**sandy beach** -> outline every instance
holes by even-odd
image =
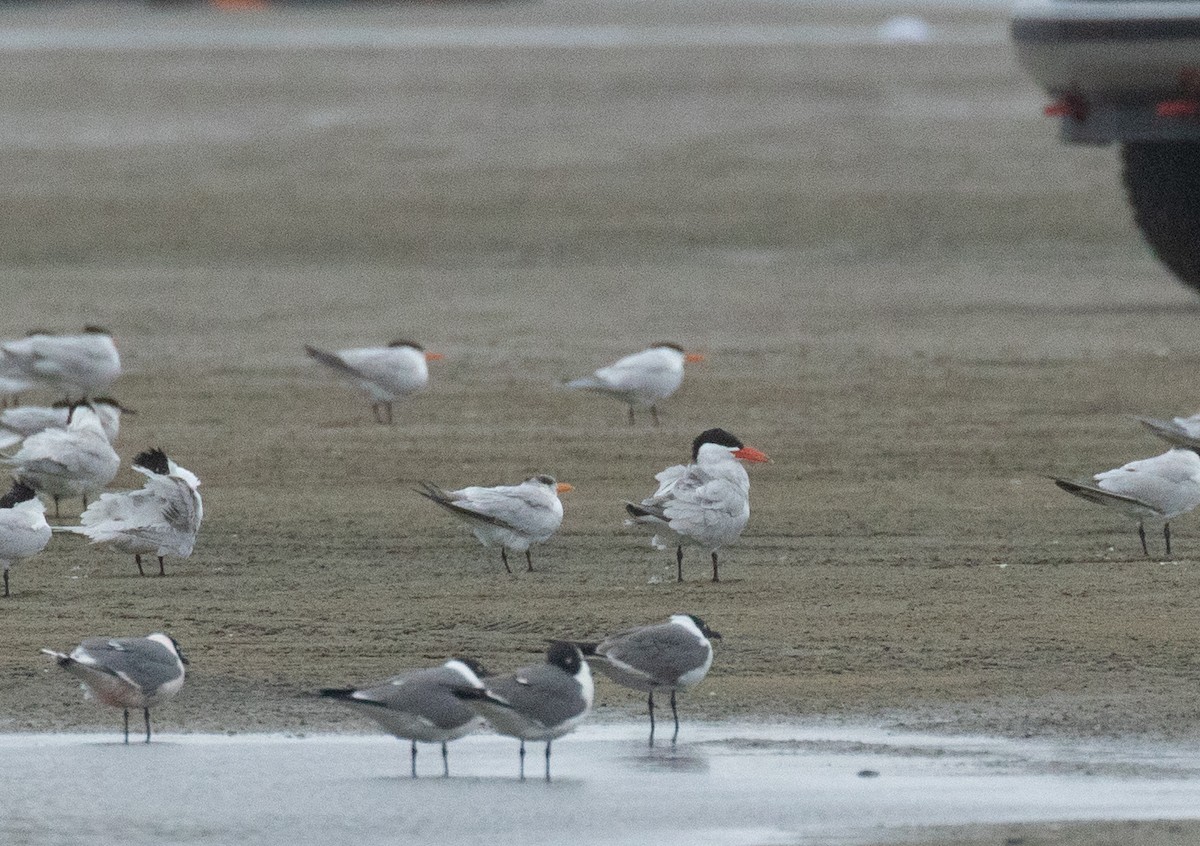
[[[4,88],[0,336],[98,323],[113,330],[127,366],[113,393],[139,413],[125,422],[117,448],[126,464],[139,449],[159,445],[202,478],[206,519],[193,557],[167,563],[169,578],[138,578],[132,560],[65,536],[12,574],[13,597],[0,603],[0,731],[114,729],[120,717],[82,701],[76,686],[36,654],[93,635],[170,631],[193,660],[187,688],[157,719],[172,731],[366,731],[369,727],[304,695],[468,653],[501,670],[537,659],[548,637],[592,638],[682,610],[701,615],[725,635],[709,678],[681,702],[689,718],[863,718],[906,729],[1009,735],[1196,740],[1200,533],[1194,516],[1173,523],[1175,557],[1143,558],[1132,521],[1058,492],[1046,475],[1082,477],[1165,449],[1130,417],[1196,411],[1200,302],[1155,263],[1129,220],[1115,150],[1064,147],[1010,53],[1002,6],[554,2],[283,10],[241,16],[89,4],[3,10],[0,67]],[[674,559],[622,525],[622,501],[651,493],[656,471],[686,459],[693,436],[720,424],[775,459],[751,468],[753,518],[713,585],[702,553],[688,553],[683,584],[673,582]],[[535,553],[536,572],[505,575],[498,558],[412,490],[422,478],[447,486],[516,481],[538,471],[572,483],[561,533]],[[389,341],[408,336],[441,353],[427,393],[397,406],[395,426],[374,425],[366,398],[305,360],[302,343],[336,348]],[[662,411],[663,425],[626,425],[622,406],[556,386],[659,339],[706,353]],[[875,28],[898,13],[922,15],[934,33],[927,44],[881,43]],[[596,706],[599,719],[640,716],[640,697],[602,684]],[[1111,842],[1069,829],[1021,834],[1024,843]],[[1181,843],[1166,826],[1121,832],[1112,842]],[[126,466],[113,487],[139,483]]]

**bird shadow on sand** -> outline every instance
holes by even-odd
[[[619,763],[636,770],[684,773],[707,773],[710,768],[709,758],[701,750],[687,746],[672,746],[668,744],[653,747],[643,746],[640,754],[630,754],[618,759]]]

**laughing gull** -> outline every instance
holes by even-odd
[[[58,665],[81,680],[89,696],[107,705],[124,709],[124,742],[129,743],[129,708],[143,708],[146,732],[145,743],[151,740],[150,707],[175,696],[183,685],[187,660],[176,641],[165,633],[154,633],[146,637],[128,638],[92,638],[85,640],[68,655],[48,649],[40,650],[55,659]]]
[[[485,718],[499,733],[520,739],[520,778],[524,781],[525,741],[545,741],[545,781],[550,781],[551,741],[572,731],[589,713],[594,699],[594,685],[590,670],[578,647],[569,642],[557,641],[550,646],[545,663],[521,668],[511,675],[483,678],[480,685],[456,687],[453,692]]]
[[[163,450],[155,448],[138,453],[132,464],[133,469],[148,478],[141,489],[104,494],[82,513],[80,526],[57,526],[55,530],[85,535],[95,544],[107,545],[120,552],[134,555],[140,575],[144,575],[141,558],[144,553],[158,556],[161,576],[165,576],[164,556],[170,554],[184,559],[191,554],[203,517],[203,503],[198,488],[201,482],[195,474],[170,459]]]
[[[416,778],[417,742],[440,742],[444,777],[449,777],[447,742],[462,737],[482,724],[482,718],[452,691],[458,686],[480,687],[485,670],[471,659],[460,658],[449,660],[439,667],[411,671],[364,688],[322,689],[320,695],[343,703],[378,722],[383,728],[398,738],[409,739],[411,743],[411,775]]]
[[[710,629],[699,616],[676,613],[665,623],[632,628],[612,635],[597,643],[578,643],[585,657],[595,668],[621,685],[648,694],[648,709],[651,723],[649,745],[653,747],[655,730],[654,695],[655,690],[669,690],[674,726],[672,745],[676,742],[680,730],[676,706],[676,691],[694,686],[706,676],[713,659],[713,651],[710,639],[721,639],[721,634]]]
[[[672,466],[657,474],[658,490],[639,504],[626,501],[627,525],[642,525],[654,531],[653,546],[662,549],[676,546],[677,580],[682,581],[683,547],[685,543],[699,546],[711,553],[713,583],[718,581],[718,551],[739,538],[749,519],[749,476],[739,461],[768,462],[768,457],[756,448],[745,446],[739,439],[723,429],[713,428],[702,433],[692,441],[692,464]]]
[[[419,344],[403,340],[394,340],[385,347],[353,348],[330,352],[305,344],[306,353],[318,362],[351,379],[372,397],[372,409],[376,422],[389,424],[393,423],[393,403],[397,400],[424,389],[428,381],[427,362],[442,359],[442,354],[425,351]]]
[[[44,516],[45,507],[32,488],[17,480],[13,486],[0,500],[0,563],[3,567],[4,597],[9,597],[9,571],[11,566],[42,551],[49,541],[52,531]]]
[[[635,408],[648,408],[655,426],[659,425],[657,403],[671,396],[681,385],[684,373],[684,364],[704,361],[704,355],[686,352],[680,345],[672,343],[659,343],[647,349],[624,357],[595,371],[592,375],[565,383],[565,388],[590,391],[613,397],[628,405],[628,422],[635,425]]]
[[[80,334],[60,335],[42,332],[35,332],[22,339],[0,342],[0,370],[63,392],[68,400],[88,398],[107,387],[121,374],[121,361],[111,333],[99,327],[89,325]]]
[[[1118,468],[1095,474],[1092,482],[1051,477],[1057,486],[1066,491],[1094,503],[1110,507],[1123,512],[1137,520],[1139,536],[1144,554],[1149,557],[1144,524],[1145,520],[1162,521],[1166,555],[1171,555],[1170,519],[1195,509],[1200,503],[1200,455],[1190,449],[1174,448],[1161,455],[1130,462]]]
[[[525,552],[528,570],[533,571],[530,547],[548,540],[560,527],[563,517],[563,507],[558,495],[573,490],[572,485],[557,482],[553,476],[536,474],[517,485],[489,487],[473,486],[454,491],[446,491],[427,481],[421,482],[423,489],[416,492],[446,509],[467,524],[483,546],[499,545],[506,572],[513,573],[507,559],[507,551]]]
[[[112,481],[120,468],[120,459],[107,438],[100,417],[90,405],[84,403],[70,406],[67,429],[46,429],[25,439],[17,452],[3,461],[14,468],[14,475],[39,492],[51,496],[55,505],[55,517],[59,516],[59,502],[62,497],[82,496],[86,508],[88,497],[100,491]]]

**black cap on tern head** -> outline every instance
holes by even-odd
[[[724,429],[718,428],[712,428],[702,433],[693,440],[692,459],[697,461],[699,449],[706,443],[712,443],[732,449],[741,449],[744,445],[739,439]]]
[[[102,327],[95,325],[89,325],[84,327],[83,332],[89,334],[97,334],[111,336],[112,334],[110,331]]]
[[[722,635],[708,626],[703,619],[696,615],[689,614],[688,617],[693,621],[704,636],[711,639],[722,639]]]
[[[20,503],[32,500],[36,497],[36,493],[33,488],[20,479],[14,481],[12,488],[0,498],[0,509],[9,509]]]
[[[424,351],[424,347],[419,344],[409,340],[403,339],[397,339],[392,341],[388,344],[388,348],[409,347],[419,351]]]
[[[152,448],[137,454],[132,462],[134,466],[140,467],[159,475],[169,475],[170,471],[168,457],[161,448]]]
[[[661,342],[653,344],[652,348],[668,348],[673,349],[681,353],[685,352],[684,348],[679,344],[672,342]]]
[[[554,477],[547,474],[538,474],[528,478],[526,481],[536,481],[550,487],[557,487],[557,482]]]
[[[562,641],[553,641],[547,653],[547,663],[558,667],[573,676],[580,670],[583,661],[581,653],[578,647],[570,642]]]

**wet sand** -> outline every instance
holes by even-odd
[[[577,4],[565,2],[296,12],[235,17],[97,6],[4,11],[1,21],[26,33],[193,33],[200,46],[4,48],[0,68],[9,102],[0,130],[0,212],[10,224],[0,247],[1,335],[102,323],[115,331],[128,368],[113,393],[140,412],[121,431],[122,459],[157,444],[202,477],[207,519],[192,559],[168,563],[169,579],[138,578],[132,561],[64,536],[14,573],[0,656],[0,731],[111,729],[120,717],[81,701],[76,686],[36,655],[92,635],[171,631],[194,661],[185,692],[158,716],[167,731],[340,730],[346,717],[302,695],[316,687],[364,682],[461,652],[502,670],[536,659],[548,637],[591,638],[684,609],[725,634],[709,679],[682,700],[686,718],[846,717],[909,729],[1047,736],[1195,738],[1200,536],[1193,516],[1174,524],[1175,559],[1143,559],[1132,523],[1056,491],[1045,474],[1080,476],[1163,451],[1128,415],[1194,412],[1200,305],[1153,261],[1128,220],[1114,150],[1065,148],[1040,113],[1042,97],[1013,64],[1001,9],[929,9],[933,43],[890,46],[859,37],[823,45],[792,36],[762,44],[670,43],[680,26],[840,27],[868,34],[893,8],[757,4]],[[654,472],[686,458],[692,436],[717,424],[775,458],[751,469],[753,519],[712,585],[702,555],[688,554],[683,585],[672,583],[673,558],[622,527],[621,501],[651,492]],[[572,482],[562,532],[535,554],[536,573],[504,574],[497,556],[411,491],[421,478],[445,485],[515,481],[537,471]],[[367,401],[305,361],[300,345],[348,346],[411,336],[443,354],[427,393],[397,407],[394,427],[372,425]],[[602,399],[557,391],[555,384],[662,338],[706,352],[654,428]],[[337,26],[401,32],[410,26],[489,30],[618,24],[669,43],[573,46],[285,46]],[[641,698],[601,684],[598,718],[640,715]],[[245,46],[243,27],[257,27],[267,46]],[[114,487],[137,484],[126,468]]]

